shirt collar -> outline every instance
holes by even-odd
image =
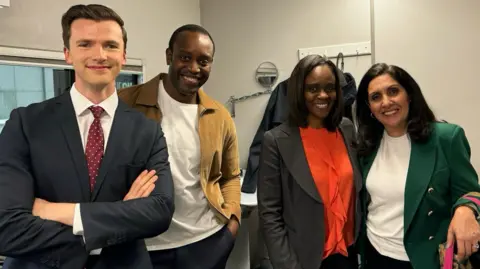
[[[91,106],[96,105],[89,100],[76,89],[75,84],[73,84],[70,90],[71,97],[73,106],[76,114],[78,116],[82,115]],[[97,105],[103,108],[106,114],[113,117],[119,102],[116,91],[106,99]]]

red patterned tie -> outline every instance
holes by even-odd
[[[90,126],[87,141],[85,153],[87,162],[89,176],[90,182],[90,188],[92,192],[98,175],[100,166],[104,153],[104,139],[103,130],[100,121],[100,117],[104,110],[102,107],[96,106],[90,106],[89,108],[94,116],[94,120]]]

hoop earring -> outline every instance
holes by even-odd
[[[373,113],[370,113],[370,117],[372,118],[376,118],[373,116]]]

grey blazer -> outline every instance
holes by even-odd
[[[262,148],[258,184],[258,200],[260,225],[272,264],[275,269],[319,269],[321,265],[325,239],[324,216],[324,209],[322,200],[317,190],[306,159],[298,127],[285,123],[265,133]],[[359,233],[361,217],[360,191],[362,187],[362,179],[355,152],[352,145],[355,138],[355,129],[353,123],[344,117],[339,128],[345,141],[354,172],[354,185],[356,190],[355,217],[355,240]]]

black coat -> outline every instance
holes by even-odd
[[[254,193],[256,190],[257,184],[259,160],[263,138],[266,131],[270,130],[286,121],[288,117],[288,109],[287,90],[288,80],[281,81],[273,91],[269,99],[264,115],[255,135],[250,148],[247,166],[242,187],[242,192],[247,193]]]

